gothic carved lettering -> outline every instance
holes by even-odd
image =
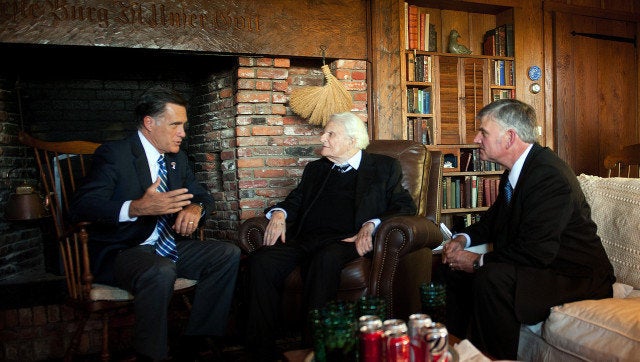
[[[158,2],[139,2],[117,1],[94,6],[88,5],[84,2],[75,2],[64,0],[5,0],[0,2],[0,21],[5,22],[20,23],[26,21],[32,24],[40,23],[44,25],[58,26],[66,24],[83,23],[95,24],[102,28],[107,28],[114,23],[120,26],[129,25],[140,27],[176,29],[199,29],[207,31],[226,31],[230,30],[256,32],[260,32],[264,26],[264,20],[257,14],[251,14],[239,13],[222,8],[204,9],[173,4],[169,5]]]
[[[252,54],[286,56],[320,57],[320,45],[330,45],[327,55],[334,58],[366,59],[366,7],[368,2],[364,0],[220,0],[216,1],[206,0],[0,0],[0,44],[40,44],[172,49],[214,52],[230,54]]]

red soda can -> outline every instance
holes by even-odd
[[[405,322],[399,319],[389,319],[384,321],[383,325],[384,335],[384,342],[385,358],[386,362],[409,362],[409,347],[410,341],[407,332],[407,326]]]
[[[417,313],[409,316],[408,327],[408,333],[410,340],[410,362],[428,362],[429,350],[425,339],[427,331],[427,328],[431,326],[432,321],[428,314]]]
[[[427,328],[427,333],[425,339],[429,348],[429,352],[431,357],[430,362],[448,362],[448,332],[446,328],[442,323],[436,322]]]
[[[358,361],[362,362],[383,362],[383,326],[382,321],[378,316],[370,315],[364,315],[359,318],[358,324],[359,328],[360,356]]]

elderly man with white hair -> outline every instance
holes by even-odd
[[[411,215],[416,213],[416,207],[410,194],[401,184],[403,175],[399,161],[388,156],[364,152],[369,143],[366,125],[358,116],[350,112],[331,115],[320,138],[322,145],[320,153],[323,157],[308,164],[305,168],[300,182],[283,201],[265,210],[266,216],[270,220],[265,231],[264,247],[251,254],[249,262],[250,286],[248,322],[248,345],[253,351],[255,360],[273,361],[279,359],[275,346],[275,338],[281,288],[287,275],[297,266],[302,266],[304,281],[303,302],[306,306],[303,311],[313,308],[319,308],[336,297],[341,271],[346,263],[373,250],[372,240],[378,225],[386,218],[397,215]]]

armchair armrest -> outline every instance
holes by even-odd
[[[384,252],[397,252],[400,256],[425,247],[432,249],[440,245],[442,241],[442,234],[439,228],[433,221],[422,216],[410,215],[396,216],[386,220],[380,224],[375,236],[375,253]]]
[[[260,248],[263,244],[263,239],[266,227],[269,221],[265,216],[258,216],[245,220],[239,227],[238,245],[245,253],[249,254]]]
[[[370,281],[370,291],[371,295],[388,296],[393,295],[392,291],[394,287],[394,277],[397,273],[400,261],[405,256],[411,253],[425,248],[430,250],[438,246],[442,241],[442,235],[437,224],[423,216],[397,216],[384,221],[377,230],[374,241],[374,252],[372,260],[372,277]]]

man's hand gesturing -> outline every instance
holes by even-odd
[[[129,210],[129,217],[135,217],[149,215],[159,215],[170,214],[178,212],[191,203],[189,199],[193,198],[193,194],[188,193],[188,189],[184,188],[163,192],[156,191],[160,182],[159,177],[152,185],[148,187],[142,197],[136,200],[132,200]]]

